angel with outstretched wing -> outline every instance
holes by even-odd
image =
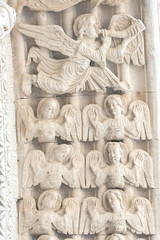
[[[28,105],[23,105],[18,107],[17,114],[17,122],[18,142],[23,143],[27,141],[31,141],[33,138],[37,138],[39,142],[54,142],[55,137],[59,137],[65,140],[70,141],[76,141],[77,139],[81,140],[82,136],[81,137],[82,132],[81,128],[81,113],[76,107],[71,104],[64,105],[61,109],[57,100],[52,98],[43,98],[39,103],[37,109],[37,119],[34,115],[32,108]]]
[[[140,100],[136,100],[129,105],[129,110],[128,115],[125,115],[127,109],[125,100],[122,96],[118,95],[110,95],[105,99],[104,104],[104,108],[106,112],[108,117],[103,114],[102,110],[99,106],[95,104],[87,105],[84,109],[82,114],[83,116],[83,141],[89,141],[98,140],[104,138],[107,140],[123,140],[126,136],[132,139],[151,140],[152,136],[150,118],[150,112],[148,107],[146,103]]]
[[[84,158],[82,154],[74,154],[73,149],[71,145],[61,144],[63,145],[53,145],[49,151],[49,159],[48,163],[43,152],[39,150],[33,150],[28,153],[24,161],[23,168],[22,188],[29,188],[33,186],[37,186],[39,184],[42,189],[55,189],[55,190],[60,188],[62,184],[68,185],[72,188],[77,188],[84,187],[85,183],[84,180]]]
[[[73,224],[74,216],[76,213],[76,207],[77,203],[76,199],[72,198],[67,198],[62,201],[62,197],[57,191],[53,190],[47,190],[42,193],[39,197],[37,205],[38,205],[38,210],[36,207],[36,202],[34,198],[30,197],[26,198],[25,196],[21,201],[20,206],[20,210],[19,214],[21,220],[23,220],[20,224],[20,233],[23,234],[28,231],[31,236],[38,236],[43,234],[47,234],[51,236],[55,236],[55,230],[56,230],[65,234],[69,234],[70,235],[74,233],[74,229]],[[61,207],[62,204],[62,209]]]
[[[129,209],[128,208],[128,200],[126,195],[123,191],[119,190],[107,190],[103,195],[103,205],[99,203],[99,199],[95,197],[90,198],[86,199],[82,206],[83,214],[81,212],[81,219],[82,233],[87,234],[92,234],[99,233],[105,230],[106,234],[111,234],[115,233],[124,234],[129,230],[137,234],[143,234],[148,235],[155,234],[154,220],[153,215],[153,211],[150,203],[147,199],[142,197],[138,197],[133,200]],[[86,232],[83,230],[86,229]]]
[[[37,68],[38,74],[36,75],[24,74],[22,78],[22,90],[25,95],[29,96],[31,93],[31,85],[38,87],[50,94],[57,94],[74,93],[86,90],[88,91],[105,92],[107,87],[112,87],[113,89],[125,92],[130,90],[130,86],[127,82],[119,80],[106,66],[106,55],[111,43],[111,39],[108,35],[108,31],[104,29],[100,30],[100,22],[93,14],[85,14],[78,17],[75,21],[73,28],[74,32],[78,39],[74,40],[65,34],[62,28],[56,25],[40,26],[21,24],[19,26],[19,31],[25,35],[35,39],[36,44],[40,47],[44,47],[52,51],[58,51],[69,58],[59,60],[48,57],[44,51],[37,47],[32,47],[29,51],[27,64],[31,64],[32,58],[34,62],[39,63]],[[100,66],[90,66],[91,60]],[[100,41],[96,41],[100,32],[101,34]]]
[[[87,160],[89,161],[90,171],[92,171],[91,177],[87,177],[90,187],[102,186],[104,184],[109,188],[117,188],[121,189],[125,188],[125,184],[129,184],[137,187],[148,188],[146,187],[154,188],[153,169],[153,165],[152,160],[148,153],[142,150],[138,149],[133,150],[129,155],[129,160],[127,164],[126,164],[128,153],[125,143],[110,142],[105,145],[104,150],[104,158],[106,163],[104,163],[102,155],[100,151],[94,150],[90,152],[87,156]]]

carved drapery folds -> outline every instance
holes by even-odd
[[[152,132],[152,116],[148,104],[147,92],[140,93],[145,85],[145,34],[148,25],[142,20],[141,5],[137,0],[134,6],[131,0],[25,0],[18,0],[11,3],[16,9],[18,16],[16,26],[13,33],[13,49],[18,49],[14,54],[15,70],[16,122],[17,133],[19,180],[18,198],[19,224],[18,233],[21,240],[36,240],[80,239],[111,240],[148,239],[156,234],[156,224],[154,220],[154,209],[149,197],[150,190],[154,191],[155,186],[154,171],[155,160],[148,150],[149,142],[154,140],[154,132]],[[5,3],[0,3],[0,38],[2,42],[1,48],[6,37],[14,25],[15,19],[15,11]],[[2,53],[0,57],[0,70],[4,78],[6,70],[5,58]],[[67,16],[69,12],[71,19]],[[20,61],[20,66],[16,63]]]

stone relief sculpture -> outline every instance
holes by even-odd
[[[127,106],[125,100],[122,96],[118,95],[109,95],[104,102],[104,109],[107,115],[105,117],[100,106],[96,104],[91,104],[86,106],[83,110],[83,141],[90,141],[97,140],[103,138],[107,140],[122,140],[126,137],[131,138],[137,140],[137,139],[146,140],[151,140],[152,138],[150,118],[150,113],[147,105],[145,102],[138,100],[134,101],[129,105],[128,110],[128,114],[126,115],[127,110]]]
[[[91,0],[91,5],[93,8],[98,6],[100,4],[112,6],[118,6],[127,2],[129,0]]]
[[[62,183],[68,185],[72,188],[77,188],[84,187],[85,183],[84,168],[84,158],[82,154],[78,153],[74,154],[72,146],[64,144],[60,145],[54,145],[49,149],[48,158],[48,163],[46,160],[45,156],[43,152],[39,150],[33,150],[28,153],[24,161],[22,175],[22,184],[23,188],[29,188],[35,186],[39,184],[42,189],[53,189],[57,190],[60,188]]]
[[[9,6],[9,5],[4,2],[0,2],[0,40],[2,39],[10,33],[16,21],[16,13],[14,9]]]
[[[107,234],[111,234],[115,233],[124,234],[126,233],[127,229],[134,233],[138,234],[142,234],[149,235],[155,233],[154,225],[154,221],[152,208],[150,202],[146,199],[142,197],[136,197],[131,203],[130,209],[127,205],[128,203],[126,194],[120,190],[107,190],[103,195],[103,206],[98,198],[94,197],[90,197],[84,200],[81,211],[80,233],[89,234],[93,234],[101,232],[105,230]],[[107,212],[104,211],[104,207],[105,209]]]
[[[129,155],[128,163],[126,165],[128,152],[126,145],[122,143],[110,142],[105,145],[104,150],[104,154],[105,164],[103,161],[103,156],[101,152],[97,150],[90,151],[87,157],[86,166],[87,164],[86,181],[88,187],[94,187],[98,186],[99,187],[105,184],[109,188],[113,188],[111,189],[118,188],[123,189],[127,183],[136,187],[148,188],[147,187],[154,188],[153,171],[153,165],[152,160],[148,153],[142,150],[138,149],[133,150]]]
[[[18,4],[17,5],[17,9],[18,13],[21,13],[23,6],[28,6],[31,10],[38,11],[51,11],[58,12],[62,11],[79,3],[87,0],[20,0]]]
[[[19,230],[21,234],[25,234],[27,231],[32,236],[37,236],[46,234],[50,236],[55,237],[55,230],[62,233],[72,235],[74,232],[73,225],[74,227],[73,221],[76,220],[76,212],[78,208],[78,202],[73,198],[67,198],[62,201],[61,195],[57,191],[51,190],[47,190],[41,194],[38,200],[38,211],[36,207],[36,203],[35,199],[31,197],[23,199],[20,204],[20,215],[19,219],[20,221],[19,225],[21,226]],[[62,203],[62,208],[61,206]]]
[[[56,99],[50,98],[51,99],[43,98],[39,103],[37,109],[37,119],[35,116],[32,109],[29,105],[23,105],[18,107],[17,112],[17,122],[18,142],[23,143],[27,141],[31,141],[33,138],[37,138],[39,142],[54,142],[56,136],[69,141],[80,139],[82,138],[81,136],[82,132],[81,129],[81,112],[75,107],[71,104],[65,105],[60,109],[59,103]]]
[[[31,10],[38,11],[52,11],[59,12],[69,8],[81,2],[86,1],[86,0],[48,0],[20,0],[17,5],[17,10],[19,14],[20,14],[23,8],[23,6],[28,6]],[[113,6],[117,6],[123,3],[125,3],[129,0],[91,0],[91,7],[93,8],[97,6],[101,3],[105,5]]]
[[[126,92],[130,90],[130,86],[127,82],[121,81],[106,67],[106,59],[116,63],[121,63],[126,61],[130,64],[131,60],[134,64],[140,65],[144,63],[142,59],[144,54],[143,49],[143,38],[141,33],[145,28],[142,22],[126,14],[116,15],[112,18],[109,30],[101,29],[99,20],[93,14],[85,14],[80,16],[76,19],[73,27],[75,35],[77,36],[77,41],[72,39],[66,35],[61,27],[56,25],[38,26],[23,24],[19,24],[19,31],[25,35],[35,39],[36,43],[38,46],[47,48],[52,51],[58,51],[69,57],[67,58],[59,60],[48,57],[42,50],[37,47],[32,47],[29,52],[28,57],[28,66],[32,61],[39,63],[37,68],[38,74],[36,75],[24,74],[22,78],[22,91],[28,97],[31,93],[31,85],[38,87],[50,94],[56,94],[73,93],[86,90],[88,91],[105,92],[107,87],[113,87],[114,90],[119,90],[123,92]],[[100,66],[90,66],[91,60]],[[99,36],[99,41],[96,40]]]

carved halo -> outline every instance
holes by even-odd
[[[109,95],[104,101],[104,109],[108,117],[109,116],[110,118],[114,118],[113,117],[109,110],[108,103],[109,101],[113,100],[117,102],[118,104],[123,106],[123,115],[126,115],[127,111],[127,104],[125,98],[119,95]]]
[[[73,155],[73,147],[71,145],[63,144],[59,145],[55,144],[53,144],[50,148],[48,156],[49,158],[49,160],[50,162],[53,157],[54,159],[54,152],[59,148],[65,147],[69,148],[69,152],[65,158],[64,157],[63,163],[67,161],[67,160],[70,158],[68,157]]]
[[[53,190],[46,190],[48,191],[44,191],[40,196],[38,200],[38,209],[40,210],[44,209],[42,208],[43,206],[43,201],[47,194],[48,195],[53,195],[53,194],[57,195],[56,204],[55,202],[55,207],[53,209],[54,212],[58,210],[61,206],[62,202],[62,198],[61,196],[57,191]]]
[[[51,105],[53,105],[57,106],[55,108],[54,115],[54,119],[57,118],[58,114],[59,114],[60,110],[59,102],[55,99],[51,98],[45,98],[41,100],[38,105],[37,110],[37,118],[40,119],[41,117],[41,112],[43,108],[47,108],[44,106],[49,105],[53,106]]]
[[[103,205],[106,210],[110,212],[111,210],[109,206],[108,205],[107,200],[107,196],[112,193],[113,194],[115,194],[118,200],[118,197],[121,202],[122,211],[124,208],[124,210],[128,208],[128,198],[126,194],[121,190],[106,190],[108,191],[104,192],[103,196],[103,200],[101,201],[103,201]]]
[[[80,29],[81,29],[83,24],[85,24],[85,23],[87,19],[87,18],[92,17],[96,19],[96,24],[98,28],[101,28],[101,24],[98,18],[97,19],[94,15],[90,14],[82,14],[84,15],[80,15],[75,21],[73,27],[74,32],[76,36],[76,37],[80,37]]]
[[[108,148],[114,145],[115,146],[120,149],[121,152],[122,150],[122,156],[121,163],[125,163],[127,161],[128,151],[128,150],[125,144],[121,142],[107,142],[109,143],[105,144],[103,152],[104,156],[104,158],[105,158],[108,165],[110,165],[110,163],[108,155]]]

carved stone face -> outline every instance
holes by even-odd
[[[58,195],[54,194],[47,194],[44,198],[42,202],[42,209],[54,209],[58,198]]]
[[[117,101],[113,100],[111,101],[110,101],[109,105],[109,109],[113,116],[114,117],[120,117],[121,116],[123,111],[122,112],[122,107],[119,105]]]
[[[56,111],[57,113],[57,106],[55,102],[55,106],[53,102],[52,104],[47,104],[45,108],[43,110],[43,114],[42,114],[44,119],[52,119],[56,116],[54,115],[58,115],[56,114],[58,113],[55,114]]]
[[[111,165],[119,165],[121,162],[122,155],[119,149],[114,146],[113,147],[108,149],[108,153],[109,159]]]
[[[117,211],[115,210],[121,209],[121,207],[119,199],[117,199],[116,195],[114,193],[110,193],[109,195],[108,193],[107,199],[108,205],[112,211]]]
[[[6,35],[7,35],[8,32],[10,27],[9,18],[7,10],[4,9],[6,8],[0,8],[0,39],[1,39]]]
[[[86,24],[85,29],[84,35],[85,35],[90,38],[93,39],[94,39],[98,37],[98,28],[96,19],[92,16],[88,19],[88,20]]]
[[[66,146],[66,147],[61,148],[63,147],[61,147],[57,148],[54,153],[54,160],[56,160],[60,162],[64,162],[63,161],[70,153],[70,148]]]

